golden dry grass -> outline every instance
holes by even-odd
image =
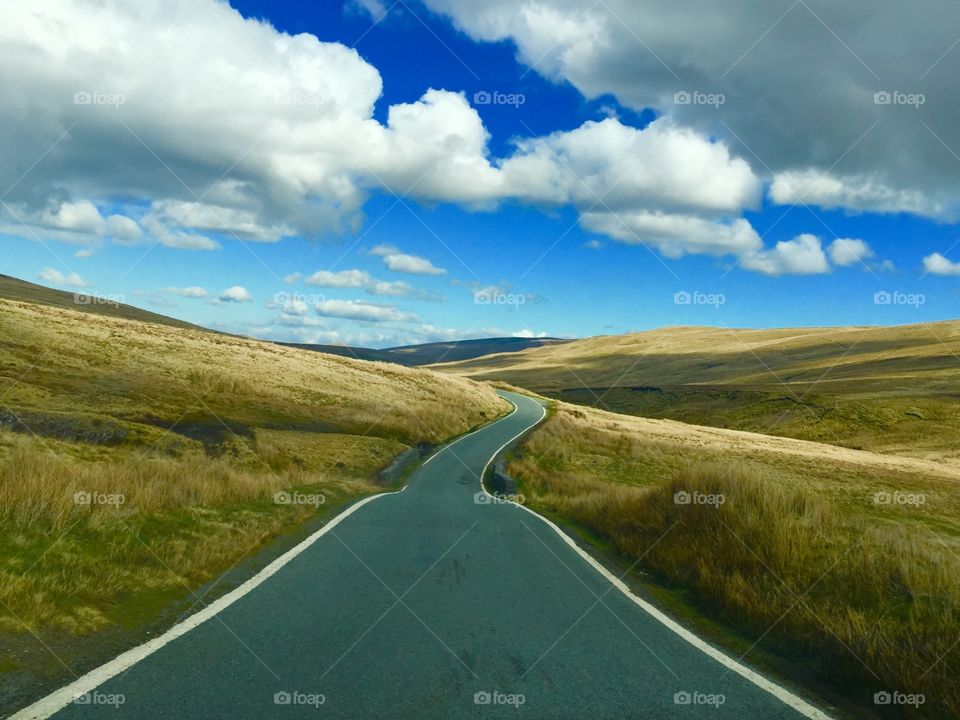
[[[489,388],[465,379],[444,377],[430,371],[355,360],[202,331],[174,328],[0,299],[0,390],[4,405],[19,412],[87,414],[135,424],[145,434],[153,428],[200,422],[219,427],[294,427],[390,437],[408,443],[440,441],[494,417],[509,407]]]
[[[885,327],[805,328],[763,330],[675,327],[628,335],[595,337],[564,344],[434,366],[439,370],[478,379],[507,381],[563,400],[629,414],[760,432],[916,457],[953,458],[960,456],[960,407],[954,392],[960,377],[960,321]]]
[[[839,458],[837,448],[821,446],[823,453],[797,452],[800,441],[768,438],[764,447],[743,443],[743,433],[697,428],[683,434],[681,424],[626,418],[560,403],[557,414],[531,436],[510,468],[531,505],[562,515],[611,542],[618,551],[667,584],[688,590],[703,613],[729,624],[768,649],[800,662],[822,680],[867,706],[878,689],[926,695],[922,716],[939,717],[960,715],[960,684],[952,670],[960,660],[956,631],[960,624],[960,515],[956,475],[942,476],[927,464],[909,459],[891,465],[891,457],[857,453]],[[876,503],[876,493],[897,493],[903,498],[923,498],[923,504]],[[723,497],[722,504],[677,503],[677,493],[699,493],[699,499]]]
[[[413,444],[441,442],[510,409],[488,386],[427,371],[358,361],[187,328],[172,327],[0,299],[0,630],[8,632],[93,631],[117,622],[140,625],[156,615],[166,602],[186,593],[260,547],[267,540],[344,501],[378,491],[376,473]],[[275,503],[277,492],[298,492],[313,499],[313,504]]]

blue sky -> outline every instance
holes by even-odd
[[[15,158],[0,236],[4,273],[59,288],[111,297],[203,325],[272,339],[379,346],[493,335],[589,336],[684,324],[754,327],[906,323],[956,317],[960,253],[951,187],[896,159],[845,156],[856,129],[821,160],[761,131],[744,137],[767,103],[759,96],[726,117],[684,115],[688,108],[641,101],[646,88],[625,87],[614,63],[598,59],[585,70],[574,65],[575,51],[543,68],[530,60],[538,48],[554,51],[530,33],[489,39],[492,19],[457,9],[458,3],[266,3],[244,0],[224,31],[224,43],[260,42],[248,23],[259,18],[270,25],[266,35],[311,33],[321,42],[356,48],[360,59],[325,72],[344,75],[343,96],[350,98],[353,69],[371,94],[371,67],[383,83],[369,119],[377,133],[390,122],[390,107],[416,103],[431,89],[464,94],[453,124],[479,118],[488,136],[479,157],[466,158],[441,178],[412,159],[425,143],[419,135],[401,143],[363,179],[315,172],[297,153],[322,127],[313,125],[281,158],[263,157],[253,166],[243,122],[243,100],[187,107],[166,125],[135,113],[138,89],[157,75],[131,60],[124,76],[139,80],[120,107],[91,116],[75,104],[44,132],[22,129],[24,147],[45,151]],[[489,179],[484,157],[496,168],[531,139],[556,138],[605,121],[627,140],[669,121],[664,186],[689,186],[694,202],[659,189],[656,174],[611,202],[623,167],[643,164],[643,145],[606,149],[592,139],[552,151],[551,162],[511,182],[510,192],[482,190]],[[810,202],[790,187],[791,175],[811,168],[842,183],[842,190],[810,189]],[[180,149],[208,131],[216,137],[221,118],[238,139],[227,147]],[[378,141],[345,133],[338,144],[335,124],[332,140],[348,158]],[[551,171],[576,175],[563,200],[553,199]],[[710,239],[740,221],[753,230],[718,246]],[[230,212],[230,222],[195,220],[213,195],[215,212]],[[686,173],[687,143],[711,156]],[[292,164],[299,182],[269,175],[280,162]],[[217,50],[214,46],[195,74],[216,74]],[[498,93],[515,104],[484,104],[481,92]],[[87,172],[91,142],[104,169]],[[854,257],[832,254],[831,245],[840,237]],[[882,59],[863,48],[864,65],[882,67]],[[181,102],[173,89],[161,105],[169,112]],[[302,101],[326,109],[323,90]],[[669,224],[670,230],[651,229],[651,214]],[[35,90],[24,90],[23,107],[30,107]],[[217,33],[217,24],[201,17],[206,32]],[[122,171],[112,165],[111,155],[125,160]],[[298,126],[292,120],[283,137],[292,137]],[[389,174],[406,161],[410,172]],[[119,118],[121,128],[97,127]],[[260,210],[247,217],[252,196]],[[699,192],[719,176],[718,188]],[[730,156],[710,154],[719,144]],[[925,116],[931,133],[937,116]]]

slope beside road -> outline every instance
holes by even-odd
[[[442,448],[417,471],[403,491],[362,500],[238,589],[147,644],[133,650],[18,713],[14,718],[84,718],[104,715],[144,718],[484,718],[515,712],[526,717],[561,718],[742,718],[827,718],[821,711],[715,650],[638,599],[545,520],[515,504],[494,500],[480,490],[480,476],[494,455],[541,419],[545,411],[536,401],[518,394],[503,393],[517,408],[510,415]]]

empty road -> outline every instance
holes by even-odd
[[[230,595],[147,646],[136,649],[19,713],[16,717],[177,719],[350,718],[563,718],[826,718],[822,713],[790,693],[743,668],[625,594],[542,519],[523,508],[477,496],[482,471],[497,450],[542,419],[543,407],[526,396],[502,393],[518,407],[513,414],[443,448],[414,473],[404,491],[376,497],[347,512]]]

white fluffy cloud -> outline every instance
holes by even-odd
[[[387,305],[354,300],[325,300],[316,304],[315,309],[318,314],[327,317],[372,322],[408,322],[416,320],[416,315],[403,311],[392,305]]]
[[[0,168],[0,181],[15,183],[17,168],[29,165],[60,137],[56,150],[31,172],[29,181],[16,184],[7,202],[34,224],[68,232],[102,234],[119,242],[155,241],[174,248],[216,251],[222,238],[274,241],[292,233],[310,235],[357,222],[367,188],[376,186],[430,201],[452,201],[480,207],[511,199],[553,205],[572,203],[583,210],[685,213],[710,216],[735,215],[758,200],[759,184],[746,162],[731,155],[725,145],[663,119],[640,131],[612,119],[520,142],[512,156],[489,158],[487,129],[462,93],[430,89],[418,100],[389,107],[385,125],[373,119],[373,107],[383,88],[379,73],[352,49],[307,35],[289,36],[213,0],[174,0],[162,7],[119,1],[99,4],[70,0],[38,0],[29,7],[9,3],[0,8],[0,59],[9,70],[0,89],[0,128],[13,157]],[[391,271],[442,275],[443,270],[420,258],[397,252],[383,256]],[[103,210],[118,197],[137,199],[129,209],[104,219]],[[402,288],[382,286],[383,294],[400,294]]]
[[[809,234],[803,234],[791,240],[778,242],[772,249],[753,253],[741,258],[741,264],[745,267],[767,275],[776,276],[785,274],[804,275],[824,273],[829,271],[829,264],[819,238]]]
[[[72,272],[65,274],[53,268],[46,267],[38,275],[39,280],[56,285],[68,286],[81,288],[89,285],[84,279],[77,274]]]
[[[717,255],[743,255],[760,251],[763,242],[747,220],[739,219],[724,223],[693,216],[642,211],[618,213],[590,212],[585,213],[582,220],[585,228],[629,244],[647,244],[656,247],[666,256],[676,258],[689,253]]]
[[[429,7],[450,17],[457,26],[481,42],[514,41],[519,60],[550,79],[570,82],[590,99],[612,94],[632,109],[654,108],[689,127],[727,139],[735,149],[775,175],[774,197],[777,202],[800,202],[869,211],[908,212],[948,219],[954,217],[960,194],[954,190],[960,129],[954,120],[960,110],[960,89],[954,79],[960,69],[960,55],[955,48],[960,9],[952,0],[931,0],[920,13],[910,3],[877,3],[872,0],[783,4],[736,0],[719,3],[702,0],[609,0],[593,4],[570,0],[424,0]],[[723,95],[723,103],[675,101],[681,92]],[[806,180],[829,173],[808,193]]]
[[[924,268],[926,273],[935,275],[948,276],[960,276],[960,262],[955,262],[951,261],[940,253],[933,253],[923,259]]]
[[[373,255],[381,257],[384,263],[389,270],[402,273],[424,275],[443,275],[447,273],[446,269],[437,267],[428,259],[404,253],[392,246],[386,245],[378,245],[369,252]]]
[[[741,212],[757,206],[764,186],[747,161],[731,150],[737,139],[701,122],[703,107],[680,109],[640,130],[613,118],[521,141],[504,157],[491,157],[488,130],[463,93],[429,88],[420,98],[388,107],[383,124],[373,114],[383,86],[379,72],[353,49],[306,34],[291,36],[214,0],[172,0],[161,5],[126,1],[39,0],[0,5],[0,140],[9,155],[0,167],[0,185],[11,185],[7,202],[13,218],[0,211],[0,232],[16,232],[18,219],[57,238],[107,238],[119,243],[156,242],[174,248],[213,251],[231,239],[273,242],[289,235],[314,236],[358,225],[367,194],[378,189],[429,202],[449,201],[480,209],[513,200],[549,207],[572,205],[581,213],[584,226],[625,242],[649,242],[666,255],[764,253]],[[677,81],[654,77],[664,70],[598,6],[586,10],[569,0],[547,0],[464,4],[459,0],[429,0],[475,37],[486,40],[515,39],[521,56],[548,76],[569,79],[589,96],[612,91],[628,104],[663,107]],[[665,43],[668,62],[700,74],[717,62],[716,46],[736,46],[725,34],[668,33],[665,27],[685,27],[683,4],[657,0],[646,14],[620,0],[611,0],[629,21],[640,22]],[[818,184],[819,200],[846,206],[923,208],[938,215],[942,207],[908,194],[881,174],[857,191]],[[781,202],[797,196],[805,176],[789,172],[819,164],[788,152],[777,167],[774,195]],[[424,259],[394,249],[381,255],[390,271],[440,276],[447,271]],[[370,280],[362,286],[373,294],[402,296],[409,287]],[[754,117],[757,94],[727,106]],[[717,19],[712,5],[693,17],[698,23]],[[762,20],[747,17],[747,32]],[[24,179],[17,178],[41,156]],[[726,119],[739,128],[737,114]],[[375,14],[379,3],[364,5]]]
[[[358,288],[363,287],[371,282],[372,278],[367,272],[355,269],[335,272],[329,271],[318,271],[306,278],[305,283],[313,285],[331,288]]]
[[[867,243],[860,239],[838,238],[831,243],[829,247],[830,260],[836,265],[841,266],[847,266],[862,262],[874,256],[874,253]]]
[[[250,292],[245,288],[241,286],[234,286],[225,290],[220,294],[218,299],[222,302],[243,303],[252,302],[253,298]]]
[[[204,288],[197,286],[191,286],[189,287],[166,287],[167,292],[181,297],[197,299],[207,298],[208,294]]]
[[[303,281],[308,284],[321,287],[347,289],[361,288],[373,295],[397,297],[407,297],[423,300],[439,300],[443,299],[413,287],[408,283],[401,281],[392,282],[376,279],[367,272],[359,269],[351,269],[340,271],[329,271],[323,270],[315,272]],[[296,273],[288,277],[288,282],[298,282],[302,276]]]

